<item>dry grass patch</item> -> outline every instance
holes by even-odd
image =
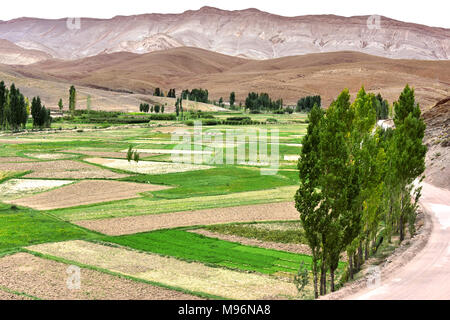
[[[14,163],[0,163],[0,170],[19,171],[34,171],[24,177],[33,178],[80,179],[90,178],[93,179],[107,179],[105,178],[116,179],[126,177],[129,175],[115,173],[98,167],[72,160],[56,160],[58,161],[40,162]]]
[[[44,193],[7,202],[32,208],[39,210],[48,210],[103,202],[133,198],[139,197],[139,193],[166,189],[168,188],[164,186],[114,181],[90,180],[80,181],[80,182]]]
[[[29,153],[24,155],[26,155],[26,156],[37,159],[42,160],[57,160],[71,158],[75,157],[77,156],[72,154],[56,153]]]
[[[48,190],[66,185],[71,183],[74,181],[62,180],[49,180],[27,179],[12,179],[0,184],[0,200],[17,198],[36,193],[43,192]]]
[[[95,157],[117,158],[126,158],[126,152],[103,151],[97,151],[77,150],[66,150],[63,152],[74,153],[88,156]],[[140,156],[143,157],[153,156],[157,154],[153,153],[140,153]]]
[[[68,289],[67,283],[68,275],[67,269],[69,265],[37,257],[27,253],[18,253],[13,255],[4,257],[0,259],[0,285],[14,291],[23,292],[36,297],[49,300],[124,300],[149,300],[190,299],[197,298],[190,295],[175,291],[146,284],[102,273],[98,271],[82,268],[81,271],[81,278],[80,289]],[[0,290],[0,299],[2,299],[2,293]]]
[[[181,172],[191,171],[198,170],[203,170],[212,168],[211,166],[191,164],[177,163],[165,162],[143,161],[135,162],[133,161],[129,162],[124,159],[112,159],[94,158],[90,158],[85,161],[97,164],[116,169],[138,173],[147,174],[163,174]]]
[[[187,150],[167,149],[133,149],[141,154],[145,152],[151,152],[155,154],[185,154],[192,155],[197,154],[206,155],[210,155],[214,153],[212,151],[194,150]],[[126,153],[126,150],[122,151]]]
[[[292,202],[277,203],[232,207],[178,212],[172,213],[107,219],[79,221],[75,223],[80,226],[109,235],[121,235],[156,230],[190,226],[219,224],[237,222],[270,221],[293,220],[298,220],[299,214]]]
[[[191,263],[157,255],[138,252],[126,249],[107,246],[77,240],[69,242],[46,244],[29,247],[30,250],[78,262],[84,264],[98,267],[149,281],[154,281],[168,285],[185,289],[233,299],[271,299],[293,297],[298,293],[294,284],[283,280],[268,276],[258,274],[241,272],[226,269],[210,267],[199,263]]]

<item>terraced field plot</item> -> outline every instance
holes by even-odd
[[[41,160],[56,160],[72,158],[76,157],[77,156],[72,154],[58,153],[27,153],[25,155],[31,158],[33,158]]]
[[[225,241],[214,238],[209,238],[201,235],[180,230],[162,230],[160,231],[115,237],[107,237],[104,240],[139,250],[155,253],[166,256],[170,256],[189,261],[196,261],[223,267],[227,267],[240,270],[257,272],[265,274],[288,273],[294,274],[302,260],[309,269],[311,262],[311,257],[306,255],[299,255],[278,251],[254,247],[246,246],[237,243]]]
[[[159,199],[177,199],[200,196],[207,196],[268,189],[287,186],[296,184],[298,178],[291,175],[284,174],[274,175],[262,175],[261,172],[252,168],[239,168],[232,166],[224,166],[200,171],[192,171],[176,173],[155,175],[140,175],[132,176],[122,179],[125,181],[130,181],[144,183],[167,184],[176,187],[162,191],[154,192],[153,195]]]
[[[245,237],[233,235],[229,235],[213,232],[203,229],[195,229],[189,231],[191,232],[206,236],[206,237],[215,238],[222,240],[239,243],[243,245],[252,246],[263,248],[276,250],[289,252],[298,254],[302,254],[311,255],[311,251],[308,245],[304,244],[290,243],[285,243],[257,240],[259,239]]]
[[[77,221],[76,224],[86,228],[110,235],[122,235],[155,230],[190,226],[237,222],[293,220],[298,219],[298,214],[292,202],[286,202],[260,205],[244,206],[210,209],[194,211],[175,212],[164,214],[160,214],[108,219]]]
[[[2,252],[13,251],[24,246],[46,242],[70,240],[73,239],[82,239],[91,238],[94,236],[89,232],[74,225],[64,222],[53,217],[30,209],[11,209],[11,206],[0,203],[0,256]]]
[[[68,264],[40,258],[27,253],[19,253],[1,258],[0,259],[0,287],[4,287],[18,292],[22,292],[41,299],[52,300],[112,300],[169,300],[176,299],[189,300],[198,298],[188,294],[126,279],[96,271],[84,268],[80,269],[80,285],[79,289],[69,289],[67,284],[68,274]],[[2,291],[0,291],[0,300],[2,297]]]
[[[71,160],[59,160],[55,161],[34,162],[14,163],[0,163],[0,170],[19,171],[33,171],[24,177],[28,178],[69,179],[114,179],[126,177],[128,175],[117,173],[91,165]]]
[[[116,158],[120,158],[125,159],[126,157],[126,153],[124,152],[105,151],[85,150],[79,150],[73,149],[75,150],[64,150],[64,152],[73,153],[94,157]],[[146,157],[153,156],[156,154],[152,153],[146,153],[144,152],[139,154],[142,157]]]
[[[116,200],[135,198],[140,197],[139,193],[165,189],[168,187],[148,184],[142,184],[114,181],[84,180],[71,185],[36,195],[22,198],[6,202],[29,207],[39,210],[49,210],[59,208],[63,208]]]
[[[51,211],[53,214],[63,219],[71,221],[89,220],[120,217],[153,215],[164,213],[169,213],[193,210],[197,210],[217,208],[226,208],[238,206],[285,202],[292,200],[296,190],[296,186],[288,186],[274,189],[236,193],[214,196],[197,197],[168,200],[154,200],[147,198],[134,199],[94,205],[82,207],[77,207]],[[215,213],[220,213],[220,211],[215,211]],[[216,218],[220,215],[215,215]]]
[[[0,157],[0,163],[18,162],[22,162],[33,161],[33,159],[30,159],[22,157]]]
[[[177,163],[161,162],[145,161],[134,162],[134,161],[129,162],[126,160],[116,159],[90,158],[85,161],[104,166],[111,168],[138,173],[149,174],[159,174],[190,171],[210,169],[210,166],[202,165],[191,164]]]
[[[29,250],[100,268],[146,280],[160,283],[196,292],[203,292],[211,295],[233,299],[267,299],[296,297],[297,291],[295,285],[291,282],[265,275],[243,272],[208,266],[200,263],[183,261],[154,254],[141,253],[123,248],[118,248],[82,241],[65,242],[37,245],[29,248]]]
[[[29,179],[12,179],[0,184],[0,200],[9,200],[17,198],[21,198],[28,195],[36,193],[42,192],[69,184],[73,183],[73,181],[67,180],[51,180]]]

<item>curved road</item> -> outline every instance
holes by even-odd
[[[421,203],[427,214],[431,216],[433,227],[429,240],[425,247],[408,263],[394,272],[386,279],[382,279],[377,287],[364,289],[356,294],[346,297],[346,299],[361,300],[371,299],[378,300],[382,300],[431,299],[436,300],[441,299],[450,300],[450,191],[438,188],[424,182],[423,184]]]

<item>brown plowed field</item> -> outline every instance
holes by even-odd
[[[278,203],[255,205],[189,211],[152,215],[118,218],[94,220],[79,221],[75,224],[106,234],[111,235],[133,234],[135,233],[170,228],[200,225],[206,225],[237,222],[297,220],[299,219],[299,215],[292,202],[285,202],[283,203]]]
[[[49,210],[96,203],[134,198],[139,197],[139,193],[167,189],[165,186],[114,181],[94,180],[85,180],[77,183],[66,186],[46,192],[23,198],[10,201],[9,203],[30,207],[39,210]]]
[[[0,163],[0,170],[11,171],[34,171],[24,177],[37,178],[44,178],[73,179],[85,179],[89,178],[94,179],[100,179],[105,178],[116,179],[128,176],[124,174],[120,174],[104,169],[80,162],[69,160],[58,160],[60,161],[38,162],[14,163]]]
[[[26,293],[39,298],[50,300],[84,300],[88,299],[97,300],[163,300],[196,299],[196,297],[176,291],[171,290],[114,276],[89,269],[80,268],[80,289],[68,289],[67,282],[69,276],[68,269],[69,265],[37,257],[27,253],[18,253],[13,255],[4,257],[0,259],[0,285],[12,290]],[[5,298],[17,298],[12,295],[5,292]],[[0,290],[0,300],[3,294]]]

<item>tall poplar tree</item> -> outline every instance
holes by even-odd
[[[312,267],[314,291],[315,298],[319,297],[318,282],[318,277],[319,269],[324,269],[318,264],[324,264],[327,262],[320,259],[322,251],[321,248],[321,241],[323,234],[326,212],[319,206],[322,200],[322,195],[319,188],[320,167],[319,158],[320,127],[323,120],[323,110],[316,106],[311,111],[308,117],[309,122],[306,135],[303,137],[301,154],[298,164],[300,182],[300,186],[295,196],[296,209],[299,211],[301,222],[307,240],[312,253]]]

